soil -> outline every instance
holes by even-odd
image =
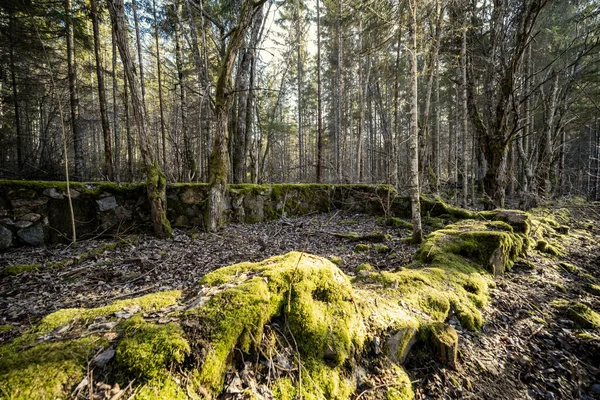
[[[41,264],[40,270],[0,278],[0,324],[12,324],[13,328],[0,334],[0,343],[7,341],[55,310],[74,307],[97,307],[114,301],[161,290],[182,289],[189,298],[197,294],[199,278],[216,268],[244,261],[256,261],[295,250],[327,257],[341,257],[341,269],[353,276],[359,263],[368,263],[380,270],[391,270],[410,263],[416,247],[402,241],[411,235],[409,230],[376,225],[374,216],[336,212],[328,214],[317,214],[249,225],[230,224],[216,235],[176,229],[174,238],[166,241],[144,236],[82,242],[75,246],[57,245],[45,248],[19,248],[0,254],[0,268],[16,264]],[[464,331],[457,325],[460,348],[460,364],[457,370],[450,370],[431,360],[419,357],[420,351],[413,351],[405,366],[412,380],[417,399],[473,398],[480,399],[600,399],[600,377],[600,336],[598,332],[579,330],[551,303],[558,299],[576,300],[600,311],[600,298],[584,290],[591,281],[600,278],[600,253],[598,243],[587,237],[577,242],[566,245],[567,254],[560,258],[547,258],[533,251],[504,276],[497,278],[497,287],[491,290],[491,301],[484,311],[486,323],[481,332]],[[385,254],[376,251],[354,252],[357,242],[338,235],[353,232],[366,234],[375,231],[392,235],[385,243],[391,250]],[[60,269],[43,267],[53,262],[80,257],[84,253],[116,242],[120,243],[117,247]],[[596,223],[578,226],[598,237],[600,233],[598,207],[585,210],[587,216],[591,212]],[[572,273],[559,265],[568,262],[578,267]],[[433,228],[425,224],[426,233]]]

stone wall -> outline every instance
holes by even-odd
[[[227,217],[229,221],[251,223],[288,216],[301,215],[316,212],[326,212],[336,209],[348,210],[360,213],[382,213],[396,193],[387,186],[358,185],[277,184],[271,185],[245,185],[231,185],[227,201]],[[61,182],[16,181],[0,181],[0,250],[22,245],[40,246],[46,243],[67,242],[71,239],[71,223],[66,184]],[[151,232],[149,221],[149,208],[144,184],[86,183],[73,182],[70,189],[75,217],[77,235],[79,239],[127,233]],[[168,217],[174,227],[202,227],[208,186],[204,184],[172,184],[167,189]]]

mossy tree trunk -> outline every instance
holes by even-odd
[[[131,103],[139,137],[138,143],[145,167],[148,199],[151,207],[151,220],[155,235],[160,238],[170,237],[172,233],[170,225],[166,215],[166,177],[158,165],[154,152],[148,138],[145,122],[145,110],[135,70],[128,45],[127,30],[123,0],[108,0],[109,9],[117,44],[131,94]]]
[[[231,79],[236,56],[243,42],[246,32],[250,25],[255,13],[267,0],[260,0],[256,1],[248,0],[242,6],[237,25],[228,33],[229,39],[220,67],[215,96],[215,108],[216,128],[212,151],[210,155],[210,185],[205,218],[206,231],[213,232],[220,228],[224,221],[225,201],[227,189],[227,181],[230,173],[229,168],[230,162],[228,150],[229,134],[228,128],[231,103]]]

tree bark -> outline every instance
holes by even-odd
[[[79,100],[77,86],[77,64],[74,49],[74,39],[72,7],[71,0],[64,0],[65,18],[65,22],[67,49],[67,61],[70,102],[71,128],[73,137],[74,159],[74,177],[79,180],[84,179],[85,170],[84,166],[83,143],[83,137],[79,115]]]
[[[108,180],[114,181],[114,171],[112,157],[112,136],[108,119],[106,94],[105,89],[104,75],[102,71],[102,65],[100,53],[100,41],[98,15],[96,0],[90,0],[90,11],[93,30],[94,50],[96,69],[96,75],[98,87],[98,96],[100,109],[104,146],[104,174]]]
[[[172,235],[170,224],[166,216],[166,177],[158,165],[156,158],[149,141],[145,118],[144,106],[129,48],[127,34],[127,26],[124,9],[123,0],[108,0],[109,9],[120,54],[123,64],[131,94],[133,113],[139,136],[138,144],[145,167],[147,196],[150,203],[151,215],[151,222],[153,226],[155,235],[160,238],[166,238]]]
[[[410,128],[409,149],[410,153],[409,170],[409,188],[411,200],[411,209],[413,228],[413,232],[412,239],[413,243],[422,243],[422,231],[420,209],[419,167],[419,144],[418,115],[417,52],[417,35],[416,31],[417,27],[417,7],[416,0],[409,0],[409,10],[410,14],[409,29],[410,42],[409,47],[410,75]]]
[[[321,30],[320,26],[321,22],[320,13],[320,0],[317,0],[317,33],[316,31],[317,39],[317,116],[317,152],[316,175],[316,179],[317,183],[322,183],[323,179],[322,175],[323,163],[323,148],[322,125],[322,109],[321,92],[322,88],[321,75]],[[357,146],[357,151],[361,151],[359,146]],[[359,136],[359,144],[361,144],[360,138],[361,136]],[[360,128],[359,130],[359,135],[360,135]]]
[[[162,165],[164,170],[166,170],[168,165],[166,157],[166,136],[164,112],[162,82],[162,69],[161,65],[160,54],[158,30],[158,25],[156,5],[156,0],[153,0],[154,33],[155,43],[157,70],[158,87],[159,103],[160,125],[161,133],[162,155]]]
[[[221,61],[215,93],[215,108],[216,128],[212,151],[210,155],[210,176],[208,200],[205,218],[205,227],[207,231],[213,232],[220,228],[224,222],[225,201],[230,164],[228,149],[229,134],[228,129],[229,116],[231,105],[231,78],[236,56],[243,42],[246,32],[250,25],[256,10],[264,4],[266,0],[253,1],[248,0],[243,3],[237,23],[229,34],[230,38]]]
[[[197,167],[193,152],[193,145],[187,125],[187,115],[188,111],[187,102],[187,95],[185,87],[186,85],[183,72],[183,55],[181,43],[181,31],[182,33],[181,18],[182,6],[174,0],[174,5],[176,21],[175,26],[176,58],[176,63],[180,100],[182,134],[184,142],[184,153],[185,161],[184,178],[187,182],[193,180],[197,169]]]

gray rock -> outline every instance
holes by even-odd
[[[43,191],[43,195],[55,199],[64,199],[64,197],[62,193],[58,192],[56,188],[48,188]]]
[[[101,367],[101,368],[107,365],[109,361],[111,361],[114,357],[116,353],[114,349],[112,347],[108,349],[99,354],[94,357],[93,362],[96,366]]]
[[[1,224],[5,226],[13,226],[15,225],[14,221],[10,218],[5,218],[1,220],[0,219],[0,224]]]
[[[27,228],[33,225],[33,222],[24,220],[20,220],[15,223],[15,226],[20,229]]]
[[[96,200],[96,202],[101,212],[112,210],[118,207],[118,205],[115,197],[114,196],[110,196],[102,199]]]
[[[2,226],[0,226],[0,250],[5,250],[11,247],[12,245],[13,240],[13,236],[12,232],[8,229]]]
[[[600,394],[600,384],[596,383],[597,384],[593,384],[591,387],[592,392],[597,393],[595,394]]]
[[[398,364],[403,364],[406,360],[411,349],[417,341],[417,330],[412,327],[408,327],[401,329],[396,333],[388,338],[387,345],[388,355],[392,361]]]
[[[41,219],[41,215],[36,213],[28,213],[19,218],[24,221],[35,222],[39,221]]]
[[[36,246],[40,246],[44,244],[44,231],[42,225],[37,225],[27,228],[21,229],[17,232],[17,236],[25,243],[29,245]]]

